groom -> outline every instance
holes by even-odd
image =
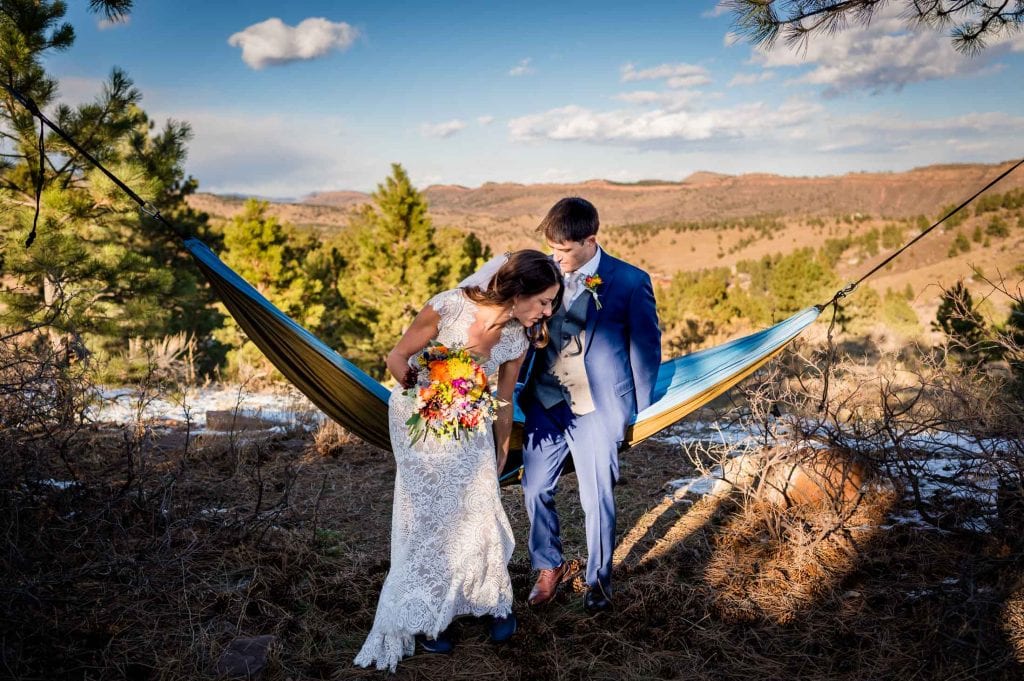
[[[532,566],[541,571],[527,602],[534,607],[551,601],[568,570],[562,554],[559,520],[554,504],[558,481],[568,456],[572,457],[585,516],[588,553],[586,578],[589,588],[583,604],[590,613],[611,608],[611,573],[615,536],[615,509],[613,489],[618,478],[617,453],[630,419],[650,404],[660,362],[660,333],[650,277],[645,272],[604,252],[595,241],[599,226],[597,209],[583,198],[569,197],[556,202],[539,227],[566,279],[562,306],[548,322],[551,343],[536,351],[519,401],[525,414],[523,491],[531,525],[528,545]]]

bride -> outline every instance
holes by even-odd
[[[507,457],[513,417],[512,394],[528,345],[543,347],[548,341],[546,321],[561,302],[562,275],[551,258],[536,250],[522,250],[495,259],[458,288],[443,292],[430,299],[387,358],[387,367],[399,382],[389,399],[390,438],[397,465],[392,519],[390,571],[383,585],[372,629],[354,662],[358,666],[395,670],[400,658],[414,653],[417,640],[427,652],[449,652],[453,646],[445,631],[458,615],[492,616],[491,639],[503,642],[515,632],[516,622],[512,610],[513,595],[507,567],[515,542],[500,499],[497,476]],[[405,388],[416,383],[416,358],[432,339],[452,348],[465,347],[480,358],[491,381],[496,374],[496,396],[502,401],[492,426],[454,440],[439,440],[430,435],[411,445],[406,422],[415,409],[415,398],[404,395]]]

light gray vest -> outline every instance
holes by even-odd
[[[538,352],[537,359],[544,362],[544,370],[536,374],[534,389],[537,398],[544,407],[550,409],[565,400],[575,415],[585,415],[595,410],[584,363],[584,349],[586,345],[586,316],[591,296],[587,291],[582,291],[567,311],[563,305],[549,320],[548,325],[550,341],[547,346]]]

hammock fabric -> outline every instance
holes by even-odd
[[[288,380],[337,423],[371,444],[390,451],[387,413],[388,389],[337,353],[278,309],[240,276],[226,265],[201,241],[189,238],[184,244],[230,312],[249,337]],[[810,307],[767,329],[711,348],[666,361],[661,365],[656,384],[657,401],[638,415],[627,430],[624,447],[635,445],[676,422],[732,387],[770,360],[820,315],[819,307]],[[514,428],[509,462],[502,476],[503,482],[518,479],[523,415],[516,404]]]

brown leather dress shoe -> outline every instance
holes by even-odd
[[[541,569],[536,582],[529,595],[528,600],[528,604],[533,607],[539,606],[547,603],[553,599],[557,592],[557,588],[568,572],[568,564],[564,563],[555,568]]]

